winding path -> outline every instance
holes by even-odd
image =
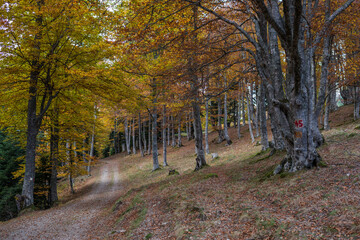
[[[0,223],[0,239],[12,239],[16,240],[41,239],[92,239],[103,238],[107,231],[106,222],[106,214],[113,203],[117,200],[121,193],[122,186],[120,185],[119,160],[109,160],[103,160],[99,170],[95,174],[95,180],[89,192],[63,205],[17,218],[7,222]]]

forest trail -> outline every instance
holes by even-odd
[[[106,229],[103,224],[106,220],[106,213],[111,205],[117,200],[121,193],[122,187],[120,183],[119,165],[119,161],[115,160],[104,159],[100,161],[101,163],[100,168],[93,172],[94,181],[90,188],[89,192],[63,205],[17,218],[7,222],[0,224],[0,239],[17,239],[15,240],[28,239],[94,239],[103,237],[106,233]]]

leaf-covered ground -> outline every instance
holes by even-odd
[[[170,166],[154,173],[150,172],[152,161],[125,156],[121,165],[128,178],[129,184],[135,188],[121,198],[109,218],[113,219],[113,231],[107,238],[112,239],[360,239],[360,121],[352,122],[352,106],[346,106],[332,114],[332,130],[323,132],[326,138],[326,144],[319,149],[326,166],[293,174],[282,174],[278,176],[272,176],[273,167],[282,160],[284,153],[280,152],[269,158],[269,152],[260,153],[260,147],[249,143],[247,127],[243,128],[243,138],[237,141],[235,130],[231,131],[234,144],[227,147],[222,144],[211,144],[212,152],[218,152],[220,159],[210,160],[212,156],[207,156],[210,166],[198,172],[192,172],[195,165],[194,146],[192,142],[186,143],[182,149],[171,149],[168,159]],[[175,168],[181,175],[168,176],[168,168]],[[216,133],[212,133],[211,140],[216,138]]]
[[[37,212],[0,224],[1,239],[152,239],[360,239],[360,122],[352,121],[352,106],[346,106],[331,115],[331,130],[324,132],[326,143],[319,150],[325,164],[316,169],[302,171],[294,174],[283,174],[272,177],[272,170],[282,159],[284,152],[278,152],[271,156],[269,151],[261,152],[261,147],[250,142],[247,127],[242,128],[243,137],[237,140],[235,128],[230,130],[233,143],[230,147],[212,142],[210,146],[211,152],[219,153],[219,158],[212,160],[209,154],[207,160],[210,166],[198,172],[192,172],[195,166],[194,141],[185,141],[182,148],[168,148],[168,166],[152,173],[151,155],[141,159],[139,154],[132,156],[118,155],[102,161],[109,164],[107,170],[112,173],[106,177],[103,164],[98,169],[99,173],[89,180],[72,200],[53,209]],[[47,218],[55,223],[47,225],[36,224]],[[169,169],[175,169],[181,174],[168,176]],[[211,141],[216,138],[217,133],[213,132],[210,136]],[[113,175],[115,171],[119,172],[119,176]]]

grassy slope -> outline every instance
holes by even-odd
[[[118,160],[122,162],[122,177],[128,191],[114,206],[109,215],[109,224],[113,229],[108,239],[248,239],[339,239],[350,239],[360,235],[360,150],[360,121],[352,122],[352,106],[347,106],[332,114],[332,130],[325,132],[326,144],[320,148],[320,152],[327,167],[277,176],[270,176],[269,173],[285,153],[276,153],[273,157],[268,157],[269,152],[259,153],[261,148],[250,143],[247,128],[242,129],[244,137],[237,141],[235,129],[231,130],[233,145],[226,147],[222,144],[210,144],[210,150],[219,154],[220,159],[210,160],[212,156],[206,156],[210,166],[198,172],[192,172],[195,166],[194,141],[185,142],[183,148],[169,148],[168,159],[170,166],[151,173],[152,160],[150,155],[142,159],[139,155],[131,156],[120,155]],[[168,176],[168,168],[175,168],[181,175]],[[210,140],[216,139],[216,133],[211,133]]]

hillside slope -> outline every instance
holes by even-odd
[[[323,132],[327,143],[319,149],[325,163],[319,168],[292,174],[282,174],[278,176],[272,176],[272,171],[286,153],[279,152],[269,158],[269,152],[261,153],[259,147],[250,143],[247,128],[242,129],[244,137],[237,141],[235,128],[230,131],[234,145],[225,147],[224,144],[210,144],[211,151],[219,153],[220,159],[210,160],[212,156],[206,156],[210,166],[198,172],[192,172],[195,166],[194,147],[193,142],[185,142],[185,146],[180,149],[171,149],[168,158],[170,167],[151,173],[151,157],[143,159],[131,155],[122,159],[121,168],[127,178],[128,185],[134,188],[121,198],[109,218],[113,220],[113,230],[108,239],[277,239],[356,239],[360,234],[360,123],[352,121],[352,106],[345,106],[332,114],[330,123],[333,130]],[[176,169],[181,175],[168,176],[168,168]],[[216,139],[216,133],[212,133],[210,139]]]
[[[285,152],[278,152],[271,156],[269,151],[261,153],[261,147],[251,143],[247,127],[242,128],[243,138],[236,139],[236,129],[230,129],[233,145],[214,144],[217,135],[216,131],[210,134],[210,150],[219,154],[219,158],[212,160],[210,155],[206,156],[209,166],[198,172],[192,172],[195,167],[194,141],[184,141],[183,148],[168,148],[168,166],[152,173],[152,156],[141,158],[139,154],[128,156],[121,154],[100,161],[100,165],[94,175],[72,200],[52,209],[34,212],[0,224],[0,239],[356,239],[360,234],[360,121],[352,122],[352,106],[346,106],[331,114],[331,130],[323,132],[327,143],[319,149],[325,163],[319,168],[291,174],[272,175],[272,171],[284,156]],[[181,174],[169,176],[169,169],[175,169]],[[162,154],[158,159],[161,163]]]

